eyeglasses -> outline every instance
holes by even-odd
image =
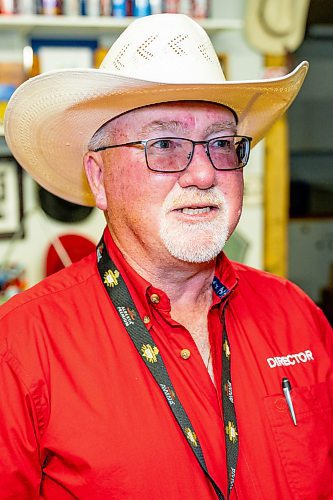
[[[132,142],[116,145],[100,147],[94,150],[96,152],[119,147],[135,147],[144,148],[147,167],[151,170],[157,172],[161,172],[172,173],[184,171],[191,163],[196,145],[203,145],[206,153],[212,164],[216,170],[235,170],[244,168],[248,161],[250,152],[251,137],[236,135],[224,136],[214,138],[207,141],[194,141],[189,139],[173,137],[165,137]]]

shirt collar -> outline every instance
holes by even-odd
[[[104,232],[104,240],[109,253],[120,272],[125,278],[126,283],[130,293],[140,312],[140,308],[139,304],[142,304],[142,311],[143,313],[147,303],[147,297],[156,292],[164,294],[155,288],[147,281],[142,277],[128,264],[123,255],[115,243],[107,226]],[[212,284],[212,288],[215,293],[212,294],[212,306],[217,304],[226,299],[234,289],[238,282],[238,277],[231,262],[223,252],[217,258],[216,263],[215,276]],[[165,300],[161,300],[160,307],[165,304]]]
[[[213,301],[212,305],[217,304],[226,299],[236,287],[238,282],[238,276],[231,261],[227,257],[222,251],[218,256],[216,262],[215,275],[212,284],[213,292]]]
[[[107,226],[104,231],[104,240],[108,251],[118,269],[124,278],[131,295],[136,304],[137,299],[143,300],[141,299],[146,296],[146,293],[151,284],[142,277],[128,264],[120,250],[117,246],[112,237]]]

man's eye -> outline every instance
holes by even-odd
[[[231,141],[227,139],[217,139],[211,143],[211,146],[214,148],[224,150],[230,150],[231,148]]]
[[[157,141],[155,141],[152,145],[152,147],[159,149],[171,149],[173,146],[173,141],[166,139],[161,139]]]

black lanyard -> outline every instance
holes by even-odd
[[[141,319],[123,278],[110,257],[105,244],[103,237],[97,248],[97,261],[99,273],[103,284],[115,308],[138,352],[160,388],[173,414],[204,472],[210,481],[219,499],[224,500],[223,494],[208,472],[201,447],[196,433],[178,397],[171,381],[159,350],[145,325]],[[233,486],[235,475],[238,451],[238,434],[233,401],[230,371],[230,350],[224,320],[223,322],[223,345],[222,398],[225,429],[228,477],[228,496]]]

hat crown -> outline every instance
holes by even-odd
[[[123,32],[109,50],[99,68],[122,76],[156,82],[165,83],[220,83],[226,80],[213,46],[206,32],[195,22],[190,18],[181,14],[163,14],[159,15],[149,16],[138,19],[130,24],[128,28]]]

